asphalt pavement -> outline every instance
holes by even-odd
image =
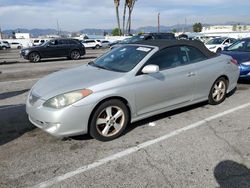
[[[17,50],[5,52],[0,51],[0,187],[115,187],[175,187],[180,188],[195,187],[246,188],[250,188],[250,81],[245,81],[239,83],[236,91],[221,104],[217,106],[209,106],[206,102],[165,113],[129,125],[124,135],[114,141],[106,142],[100,142],[87,135],[78,136],[62,140],[55,138],[32,125],[28,120],[25,110],[25,101],[29,90],[38,79],[50,73],[71,67],[82,65],[103,54],[106,50],[88,50],[86,56],[76,61],[70,61],[63,58],[44,61],[36,64],[25,61],[20,58]]]

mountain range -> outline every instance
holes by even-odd
[[[10,36],[15,32],[26,33],[30,33],[33,37],[37,37],[41,35],[49,35],[58,34],[58,31],[55,29],[36,29],[38,28],[33,29],[17,28],[19,29],[7,30],[3,30],[3,34]],[[66,35],[72,33],[81,33],[89,35],[102,35],[105,33],[106,33],[110,34],[112,31],[112,29],[101,29],[89,28],[85,28],[87,29],[82,29],[76,32],[60,31],[60,34]],[[161,25],[160,27],[160,31],[163,32],[170,32],[174,29],[178,32],[188,31],[192,31],[192,25],[179,24],[177,25],[167,26]],[[130,31],[133,34],[141,32],[156,32],[158,31],[158,27],[156,26],[144,26],[146,27],[141,27]],[[215,24],[218,25],[232,25],[236,24],[249,25],[245,23],[230,22],[226,22],[228,23],[220,24]],[[203,26],[209,26],[209,24],[203,24]]]

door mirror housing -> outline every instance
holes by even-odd
[[[142,69],[142,73],[147,74],[155,73],[159,72],[159,66],[157,65],[149,64],[151,65],[147,65]]]

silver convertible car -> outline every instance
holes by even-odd
[[[34,125],[55,136],[60,137],[65,137],[88,133],[94,138],[101,141],[108,141],[116,138],[121,135],[128,124],[154,115],[189,105],[203,101],[207,101],[213,105],[221,103],[225,98],[227,93],[236,88],[239,72],[238,63],[228,55],[217,55],[209,51],[202,43],[197,41],[177,40],[153,40],[138,43],[125,45],[110,51],[90,63],[74,68],[61,71],[48,75],[37,82],[32,88],[28,96],[26,107],[29,119]]]

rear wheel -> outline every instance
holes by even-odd
[[[4,50],[8,49],[4,46],[1,48]]]
[[[209,98],[209,104],[214,105],[215,105],[219,104],[225,100],[227,91],[228,83],[226,79],[222,77],[218,79],[217,79],[213,85],[210,91]]]
[[[31,62],[35,62],[33,63],[39,62],[41,58],[39,54],[36,52],[32,52],[29,56],[30,63]]]
[[[90,121],[90,129],[89,131],[91,136],[96,139],[100,141],[109,141],[114,139],[120,136],[126,127],[129,121],[129,112],[127,106],[122,102],[119,100],[115,99],[113,100],[107,101],[101,104],[94,112],[91,120]]]
[[[73,60],[78,60],[80,57],[80,52],[77,50],[73,50],[71,53],[70,58]]]
[[[95,49],[99,49],[100,47],[100,45],[96,45]]]

